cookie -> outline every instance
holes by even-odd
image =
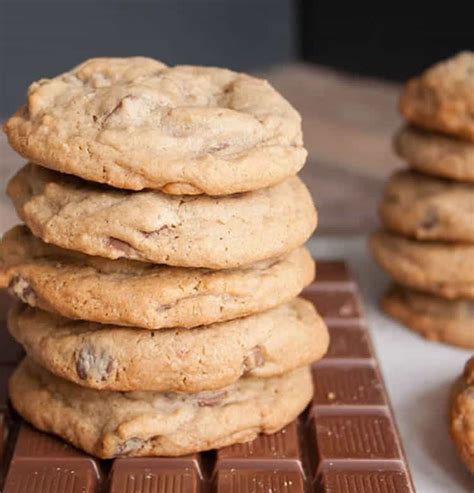
[[[229,386],[216,391],[197,393],[121,392],[87,389],[54,376],[27,358],[20,365],[11,378],[9,387],[11,403],[20,415],[40,430],[53,433],[91,454],[103,458],[122,456],[178,456],[247,441],[254,439],[258,433],[274,433],[296,418],[311,399],[313,390],[310,369],[304,368],[276,377],[266,379],[244,378]]]
[[[6,122],[4,129],[13,148],[23,156],[46,167],[119,188],[138,190],[146,188],[158,189],[171,194],[195,194],[222,195],[253,190],[276,184],[298,172],[304,164],[307,154],[303,146],[300,115],[267,81],[221,68],[193,66],[168,66],[151,58],[132,57],[128,58],[98,58],[89,60],[67,72],[51,79],[44,79],[30,85],[26,103]]]
[[[24,167],[9,183],[8,192],[20,216],[34,234],[47,242],[61,247],[111,259],[126,258],[184,267],[233,268],[285,254],[302,245],[316,228],[316,214],[309,191],[298,177],[292,177],[276,186],[251,192],[216,198],[205,196],[170,196],[157,191],[130,192],[113,189],[54,172],[31,164]]]
[[[394,148],[398,155],[406,161],[411,167],[427,174],[468,182],[474,182],[474,143],[458,139],[437,133],[433,133],[412,127],[405,127],[394,138]]]
[[[469,141],[474,141],[474,120],[472,116],[474,112],[474,79],[472,75],[474,71],[474,52],[465,51],[447,60],[437,63],[428,69],[418,77],[407,82],[401,94],[400,105],[401,112],[408,121],[423,128],[442,132],[456,136]]]
[[[379,210],[382,223],[387,228],[395,232],[422,240],[438,240],[460,242],[474,242],[474,184],[466,184],[438,178],[431,177],[412,171],[401,171],[394,174],[387,183]]]
[[[5,234],[0,244],[0,288],[9,288],[10,293],[30,305],[71,318],[118,325],[152,329],[167,327],[193,327],[232,319],[269,309],[294,298],[314,279],[314,262],[308,250],[301,247],[284,256],[261,261],[246,268],[219,270],[181,268],[152,264],[126,259],[111,260],[98,257],[93,257],[45,243],[33,235],[23,226],[16,226]]]
[[[123,391],[175,391],[194,392],[219,388],[233,383],[242,376],[272,377],[309,364],[323,356],[328,347],[328,333],[325,325],[310,302],[297,298],[289,303],[255,315],[192,329],[174,329],[154,331],[72,320],[33,308],[18,302],[10,312],[8,324],[11,335],[24,346],[26,353],[53,374],[86,387]]]
[[[375,258],[383,270],[398,283],[411,288],[432,293],[450,299],[462,297],[474,299],[474,245],[470,244],[445,243],[441,242],[420,242],[387,232],[381,231],[373,234],[369,242],[370,248]]]
[[[429,294],[424,293],[399,286],[393,286],[385,295],[382,301],[382,306],[385,312],[408,327],[420,333],[428,339],[474,349],[474,299],[461,299],[449,300]]]
[[[471,473],[474,474],[474,357],[471,357],[466,364],[463,376],[457,381],[453,389],[451,403],[451,411],[450,432],[459,454],[461,458]]]

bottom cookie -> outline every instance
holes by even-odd
[[[463,347],[474,348],[474,300],[467,299],[449,300],[399,286],[393,286],[385,295],[382,302],[382,306],[385,312],[410,328],[419,332],[428,339],[440,341]]]
[[[244,378],[223,389],[192,394],[148,392],[121,392],[87,389],[54,376],[26,357],[11,378],[9,387],[11,402],[18,413],[28,421],[41,430],[59,435],[67,441],[93,455],[103,458],[122,456],[177,456],[225,446],[254,439],[258,433],[274,433],[297,417],[310,401],[313,391],[311,375],[309,368],[302,368],[280,376],[266,379]]]
[[[474,473],[474,356],[466,364],[463,375],[456,383],[453,390],[451,402],[451,424],[450,429],[452,438],[456,446],[461,458],[473,475]]]

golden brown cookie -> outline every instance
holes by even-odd
[[[218,269],[238,267],[285,254],[300,246],[310,237],[316,226],[316,212],[309,192],[299,177],[291,177],[278,185],[256,191],[222,197],[196,196],[174,196],[155,191],[132,192],[114,189],[55,172],[30,164],[21,169],[8,185],[8,192],[21,218],[35,235],[54,245],[88,254],[112,259],[125,258],[184,267],[200,267]]]
[[[418,77],[407,82],[401,95],[400,108],[403,115],[410,122],[420,127],[453,135],[469,141],[474,141],[474,79],[473,75],[474,69],[474,51],[462,52],[447,60],[438,63],[429,68]]]
[[[436,240],[474,243],[474,184],[454,182],[449,180],[432,177],[412,171],[404,170],[396,173],[388,180],[379,209],[381,221],[385,227],[395,232],[421,240]]]
[[[385,312],[408,327],[420,333],[428,339],[474,349],[474,299],[456,299],[450,300],[400,286],[393,286],[385,295],[382,301],[382,306]]]
[[[385,272],[401,285],[428,292],[450,299],[464,297],[474,299],[474,244],[449,243],[429,241],[422,242],[384,231],[380,231],[372,234],[369,242],[370,248],[377,262]]]
[[[266,379],[254,378],[243,378],[232,385],[216,391],[198,393],[122,392],[88,389],[54,376],[26,357],[12,376],[9,387],[10,398],[14,408],[22,417],[41,430],[55,434],[92,455],[103,458],[122,456],[177,456],[253,440],[260,433],[274,433],[296,418],[304,409],[312,397],[313,389],[311,374],[309,368],[304,368],[276,377]]]
[[[194,392],[219,388],[233,383],[242,376],[272,377],[309,364],[323,356],[327,349],[329,339],[325,324],[316,312],[311,302],[296,297],[291,302],[261,313],[233,320],[190,329],[146,330],[71,320],[17,303],[10,313],[8,323],[11,335],[23,345],[27,354],[49,371],[58,376],[86,387],[122,391],[175,391]]]
[[[126,259],[111,260],[99,257],[93,257],[45,243],[34,235],[24,226],[16,226],[5,234],[0,243],[0,288],[8,288],[10,293],[30,305],[71,318],[118,325],[152,329],[167,327],[193,327],[227,320],[269,309],[294,298],[314,279],[314,262],[308,250],[302,247],[281,257],[261,261],[246,268],[218,270],[183,268],[152,264]]]
[[[222,68],[193,66],[168,66],[152,58],[133,57],[129,58],[97,58],[88,60],[70,71],[50,79],[43,79],[29,86],[27,101],[6,123],[4,128],[12,147],[23,156],[49,168],[119,188],[138,190],[146,188],[158,189],[171,194],[192,194],[225,195],[274,185],[295,174],[302,168],[307,154],[302,142],[301,119],[298,113],[267,81]]]
[[[451,403],[451,418],[450,429],[452,438],[457,448],[459,455],[471,473],[474,474],[474,357],[471,357],[466,364],[463,375],[456,383],[453,389]]]
[[[395,136],[394,145],[396,153],[413,168],[427,174],[467,182],[474,182],[474,143],[438,133],[429,132],[410,126],[404,128]]]

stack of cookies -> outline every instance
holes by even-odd
[[[374,234],[371,240],[371,249],[380,266],[398,283],[385,295],[383,307],[387,313],[428,338],[474,349],[474,98],[474,52],[465,52],[434,66],[406,84],[401,97],[401,112],[409,123],[395,138],[395,148],[398,154],[407,161],[411,169],[401,171],[392,176],[387,184],[380,208],[380,216],[385,230]]]
[[[67,73],[31,84],[27,102],[6,122],[5,131],[13,148],[31,161],[9,182],[8,193],[23,223],[6,233],[0,247],[0,283],[19,299],[9,315],[9,332],[24,346],[27,356],[10,380],[10,398],[18,413],[39,429],[50,432],[99,457],[158,455],[179,455],[250,440],[260,433],[273,433],[294,419],[313,397],[309,364],[322,357],[328,346],[328,331],[312,304],[296,296],[314,278],[314,262],[303,244],[316,228],[316,213],[309,192],[296,175],[305,162],[300,117],[287,101],[265,81],[224,69],[189,66],[170,67],[149,58],[91,59]]]

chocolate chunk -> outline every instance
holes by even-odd
[[[8,290],[11,295],[18,297],[22,301],[27,304],[31,306],[36,306],[37,300],[37,296],[30,283],[28,280],[19,274],[16,274],[11,280],[8,286]]]
[[[126,455],[130,453],[138,450],[143,447],[146,441],[140,438],[135,437],[127,440],[119,444],[117,448],[117,455]]]
[[[76,370],[79,377],[83,380],[92,379],[96,381],[106,381],[114,372],[117,365],[115,360],[110,357],[104,350],[97,351],[93,346],[87,344],[75,352]]]
[[[128,243],[122,240],[112,237],[110,237],[108,241],[109,245],[110,246],[127,254],[128,254],[135,249]]]
[[[243,363],[244,371],[244,375],[248,374],[254,369],[262,366],[265,364],[265,360],[263,351],[260,346],[255,346],[252,350],[245,358]]]
[[[426,212],[423,218],[419,223],[419,227],[422,229],[426,230],[430,230],[432,229],[438,224],[439,220],[439,216],[437,210],[433,208],[429,208]]]
[[[208,391],[200,392],[196,395],[197,399],[198,406],[201,407],[214,406],[220,403],[227,395],[227,390],[219,390],[217,391]]]

